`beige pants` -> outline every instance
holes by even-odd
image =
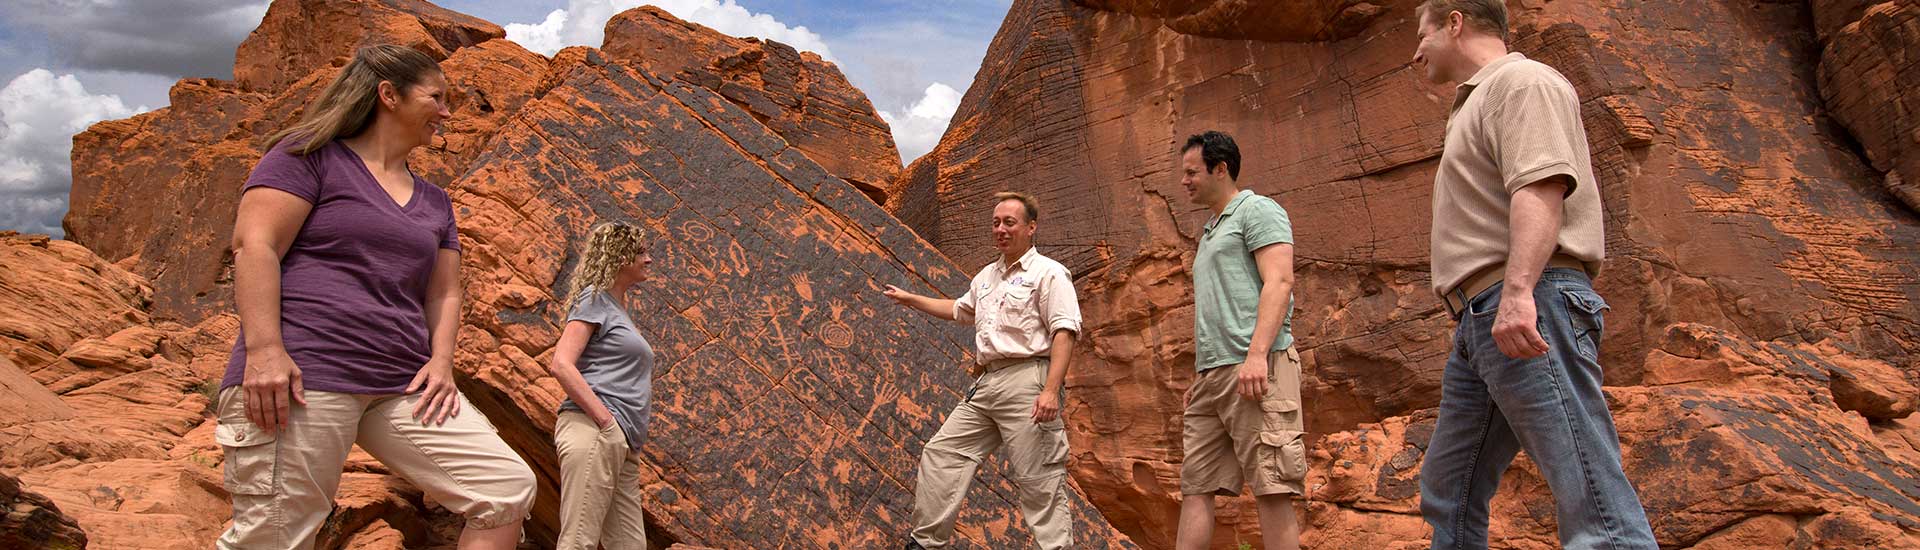
[[[1197,375],[1183,417],[1183,446],[1185,454],[1181,469],[1181,492],[1186,495],[1237,495],[1244,484],[1251,485],[1254,496],[1281,494],[1303,495],[1303,481],[1306,471],[1300,391],[1301,366],[1297,352],[1291,347],[1269,353],[1268,386],[1266,395],[1258,402],[1242,398],[1237,391],[1237,367],[1231,365],[1211,369]]]
[[[562,468],[561,513],[561,529],[556,550],[592,550],[598,546],[608,550],[646,550],[646,545],[638,469],[639,453],[630,451],[625,435],[617,423],[606,429],[599,428],[584,412],[570,411],[561,412],[557,420],[554,438]]]
[[[534,501],[535,477],[527,465],[497,434],[489,421],[462,396],[459,415],[436,427],[414,421],[410,414],[421,395],[368,395],[305,391],[306,406],[293,405],[289,424],[276,433],[261,429],[246,418],[241,387],[223,389],[219,397],[216,440],[225,450],[225,486],[232,495],[233,525],[216,541],[219,549],[310,549],[332,509],[345,459],[356,443],[394,472],[416,485],[436,502],[467,519],[467,528],[482,529],[505,526],[525,517]]]
[[[1010,452],[1011,478],[1019,491],[1019,505],[1033,538],[1042,550],[1067,549],[1071,544],[1071,519],[1065,498],[1067,445],[1063,421],[1057,418],[1041,425],[1032,421],[1033,406],[1045,383],[1049,363],[1039,358],[985,373],[975,383],[971,398],[957,406],[923,450],[916,485],[912,538],[927,549],[946,548],[953,534],[955,518],[980,462],[1004,443]]]

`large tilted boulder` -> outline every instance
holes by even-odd
[[[67,234],[144,280],[140,317],[196,323],[209,343],[232,337],[229,235],[239,185],[261,152],[260,138],[289,125],[355,46],[400,36],[431,37],[401,42],[438,57],[450,83],[453,117],[440,138],[409,160],[417,172],[448,189],[460,218],[466,303],[457,359],[464,392],[541,475],[541,493],[528,530],[537,543],[550,542],[558,524],[558,469],[550,436],[561,393],[544,369],[564,314],[565,281],[587,229],[602,219],[633,219],[654,229],[655,278],[646,284],[636,316],[659,353],[655,418],[643,474],[651,542],[741,549],[816,540],[822,547],[861,548],[898,544],[907,530],[916,456],[963,391],[971,357],[967,327],[943,323],[895,305],[879,293],[888,283],[935,295],[959,291],[968,275],[878,205],[899,164],[888,133],[866,100],[830,63],[777,42],[734,39],[645,7],[619,15],[608,25],[606,50],[574,46],[547,58],[488,35],[490,26],[422,3],[279,1],[242,51],[237,83],[193,79],[175,86],[173,106],[126,120],[102,122],[76,138],[76,183]],[[322,542],[369,548],[438,543],[445,514],[380,470],[353,479]],[[158,370],[183,362],[163,352],[178,333],[128,325],[87,332],[94,340],[63,346],[58,379],[93,382],[89,364]],[[1012,548],[1028,540],[1002,462],[988,462],[962,516],[959,538],[972,548]],[[1072,498],[1076,529],[1087,548],[1132,548],[1077,491]],[[170,445],[195,447],[182,461],[219,457],[196,407],[196,419],[168,429]],[[252,54],[284,47],[294,31],[330,36],[269,63]],[[187,362],[198,375],[217,376],[225,357],[211,345]],[[101,457],[145,457],[120,448],[84,449]],[[60,461],[59,447],[20,460]]]

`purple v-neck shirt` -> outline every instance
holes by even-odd
[[[452,207],[447,192],[415,176],[413,195],[404,206],[396,202],[370,173],[360,158],[341,142],[335,141],[307,155],[291,154],[286,142],[267,153],[256,165],[241,191],[265,186],[299,196],[313,206],[281,263],[281,327],[284,346],[301,373],[306,390],[362,394],[400,394],[432,354],[424,310],[428,283],[439,249],[460,250]],[[241,384],[246,360],[244,333],[235,343],[221,387]]]

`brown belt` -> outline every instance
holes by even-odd
[[[1495,284],[1503,282],[1505,267],[1504,263],[1496,263],[1476,272],[1455,288],[1442,294],[1450,314],[1454,319],[1459,319],[1473,299]],[[1566,268],[1584,271],[1586,263],[1569,255],[1555,253],[1547,263],[1546,268]]]
[[[995,360],[981,366],[981,373],[987,373],[994,372],[1006,368],[1036,362],[1045,362],[1049,361],[1049,356],[1031,356],[1033,357],[1011,358]]]

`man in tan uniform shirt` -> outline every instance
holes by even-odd
[[[884,294],[900,303],[937,317],[974,324],[978,379],[922,452],[915,492],[913,526],[907,550],[946,548],[952,537],[955,518],[980,461],[1004,444],[1010,452],[1011,476],[1018,489],[1020,509],[1038,547],[1049,550],[1071,547],[1071,518],[1065,497],[1067,441],[1060,413],[1063,386],[1074,339],[1080,330],[1080,314],[1069,270],[1031,247],[1039,210],[1031,196],[1000,192],[992,217],[993,234],[1002,258],[982,269],[957,301],[915,295],[889,285]]]
[[[1590,283],[1604,257],[1602,205],[1580,116],[1580,103],[1572,84],[1552,68],[1506,50],[1506,4],[1501,0],[1427,0],[1418,9],[1420,41],[1414,59],[1433,83],[1458,83],[1434,184],[1431,271],[1435,292],[1458,323],[1444,372],[1439,415],[1421,466],[1421,510],[1434,530],[1431,549],[1486,549],[1490,501],[1506,468],[1521,449],[1527,451],[1555,498],[1560,544],[1564,549],[1657,549],[1637,493],[1623,472],[1619,442],[1603,392],[1598,353],[1606,304]]]

